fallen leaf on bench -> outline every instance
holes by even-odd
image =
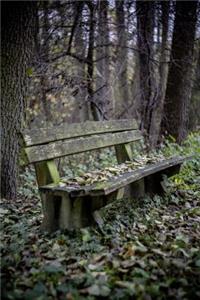
[[[85,180],[83,177],[75,177],[76,182],[81,185],[84,185],[86,181]]]
[[[148,164],[154,163],[162,160],[165,157],[162,155],[157,155],[153,154],[148,156],[146,155],[140,156],[136,158],[135,158],[131,161],[127,161],[124,163],[114,166],[106,167],[102,170],[97,170],[89,172],[84,173],[82,172],[77,176],[73,178],[63,178],[61,179],[61,183],[58,185],[63,186],[68,185],[70,186],[79,188],[81,186],[87,185],[91,185],[100,182],[104,182],[110,179],[111,178],[116,178],[116,176],[120,176],[126,172],[132,172],[133,170],[140,169],[144,167]]]

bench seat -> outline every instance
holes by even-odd
[[[164,176],[164,174],[169,175],[167,174],[173,175],[174,169],[180,167],[182,163],[186,160],[186,157],[177,156],[155,163],[146,165],[130,172],[126,172],[122,174],[114,176],[113,178],[110,178],[106,181],[95,183],[91,185],[79,186],[80,187],[65,184],[61,182],[60,184],[51,184],[44,186],[40,187],[40,191],[45,192],[50,192],[54,193],[59,192],[67,192],[71,198],[82,197],[90,195],[93,196],[97,196],[108,195],[113,192],[127,185],[137,181],[150,175],[161,172]]]

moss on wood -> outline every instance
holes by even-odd
[[[100,122],[92,121],[88,121],[84,123],[65,124],[61,126],[48,127],[44,128],[29,130],[24,130],[23,134],[24,140],[26,146],[31,146],[39,144],[43,144],[55,141],[72,138],[91,135],[96,134],[102,133],[117,132],[138,129],[137,122],[133,119],[127,119],[125,120],[113,120]]]

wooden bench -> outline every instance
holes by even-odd
[[[25,130],[23,133],[23,164],[34,164],[38,184],[41,196],[43,208],[44,218],[42,226],[45,231],[53,231],[59,229],[70,229],[83,227],[91,223],[93,218],[93,212],[112,201],[123,197],[125,192],[134,198],[142,196],[146,193],[154,194],[163,192],[161,184],[163,173],[170,176],[178,172],[181,165],[185,159],[184,157],[176,157],[164,160],[157,163],[147,165],[142,168],[124,173],[105,182],[100,182],[77,188],[70,186],[64,186],[59,183],[61,179],[58,170],[55,159],[70,155],[107,147],[114,146],[118,163],[122,163],[133,159],[132,152],[132,143],[137,142],[143,138],[135,120],[112,120],[110,121],[96,122],[90,121],[83,123],[71,124],[50,128],[44,128],[32,130]]]

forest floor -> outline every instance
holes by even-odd
[[[193,159],[184,165],[180,174],[165,182],[166,195],[162,198],[157,196],[136,201],[124,199],[113,203],[109,210],[104,209],[104,224],[100,227],[90,227],[75,231],[58,231],[54,234],[48,235],[40,232],[40,226],[42,218],[40,201],[37,195],[27,196],[25,189],[16,202],[1,200],[0,214],[2,218],[1,226],[3,233],[1,240],[1,271],[2,299],[69,299],[143,299],[147,300],[156,299],[200,299],[200,157],[198,153],[200,149],[200,139],[196,135],[189,142],[186,148],[195,154]],[[174,152],[174,148],[171,146],[170,152]]]

